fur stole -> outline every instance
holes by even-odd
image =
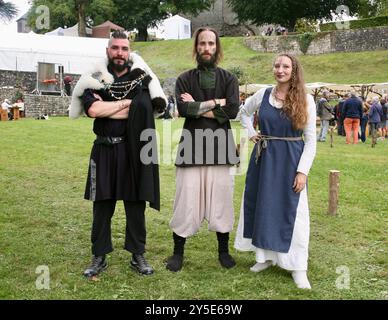
[[[75,119],[84,114],[84,111],[82,103],[82,97],[84,90],[89,89],[99,90],[104,88],[105,84],[110,84],[114,82],[114,78],[112,74],[111,75],[107,69],[108,60],[105,60],[105,63],[99,63],[93,66],[93,68],[81,76],[79,80],[74,88],[71,101],[71,104],[69,108],[69,117]],[[142,74],[147,74],[143,81],[148,87],[152,103],[156,116],[162,114],[166,108],[167,103],[167,99],[161,87],[159,80],[142,58],[137,54],[132,52],[129,57],[130,62],[132,63],[131,72],[131,79],[135,79]]]

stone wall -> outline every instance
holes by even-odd
[[[48,95],[40,95],[26,94],[24,102],[25,104],[25,111],[26,117],[36,117],[40,115],[47,114],[50,116],[68,116],[68,109],[71,101],[71,97],[67,97]]]
[[[162,88],[167,98],[170,96],[173,96],[175,99],[175,90],[176,78],[165,78],[163,82]]]
[[[371,28],[347,30],[341,30],[329,32],[324,32],[316,34],[314,39],[311,42],[306,53],[309,54],[318,54],[336,52],[346,52],[369,51],[384,49],[388,49],[388,27],[379,27],[375,28]],[[245,44],[252,49],[256,51],[278,53],[282,52],[296,54],[302,54],[300,47],[300,43],[298,39],[298,35],[287,35],[289,36],[253,37],[248,37],[244,39]]]
[[[8,71],[10,70],[0,70],[0,87],[19,87],[23,88],[24,91],[29,92],[30,92],[34,90],[36,86],[36,72]]]
[[[15,88],[0,88],[0,104],[6,99],[10,100],[12,103],[12,100],[17,91],[17,89]]]
[[[27,93],[31,93],[36,87],[36,72],[11,71],[9,70],[0,70],[0,87],[18,87]],[[79,79],[80,75],[72,74],[65,74],[72,76],[74,80],[73,87],[78,79]],[[56,77],[59,78],[58,74],[56,74]],[[58,85],[57,91],[60,90]]]

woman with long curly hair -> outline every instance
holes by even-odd
[[[235,248],[242,251],[255,251],[256,263],[249,269],[254,272],[259,272],[273,265],[277,265],[282,268],[291,271],[294,280],[298,288],[311,289],[307,274],[307,270],[309,235],[309,212],[307,196],[307,177],[316,153],[316,108],[313,97],[306,92],[301,63],[294,56],[287,54],[281,54],[274,59],[273,72],[276,82],[276,86],[259,90],[242,107],[241,116],[242,126],[248,129],[248,135],[251,141],[255,143],[248,168],[240,215],[239,223],[235,241]],[[253,129],[250,117],[256,111],[258,116],[259,134]]]

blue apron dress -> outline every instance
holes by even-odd
[[[252,240],[252,244],[256,247],[283,253],[287,253],[290,247],[300,194],[294,192],[292,187],[304,146],[303,140],[294,141],[276,140],[268,140],[266,149],[261,150],[261,154],[256,164],[255,158],[256,154],[256,145],[253,150],[247,172],[244,199],[244,229],[243,236]],[[269,99],[272,88],[268,88],[265,92],[258,115],[261,135],[280,137],[300,137],[303,131],[293,129],[291,121],[282,113],[282,109],[276,108],[269,103]]]

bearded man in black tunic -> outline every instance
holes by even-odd
[[[176,98],[179,114],[185,118],[182,137],[179,144],[176,162],[176,191],[173,216],[170,222],[170,227],[173,232],[174,249],[173,255],[168,258],[166,268],[174,272],[181,270],[183,263],[184,246],[187,238],[198,232],[204,219],[208,221],[208,230],[216,232],[218,241],[218,258],[222,267],[231,268],[235,266],[235,262],[228,249],[229,235],[234,223],[233,196],[234,179],[229,168],[239,162],[232,133],[229,119],[234,119],[238,113],[239,103],[239,90],[237,78],[229,72],[217,66],[222,56],[221,42],[217,33],[213,28],[204,27],[199,29],[194,33],[193,55],[197,61],[197,68],[185,72],[178,77],[176,84]]]
[[[140,157],[142,147],[149,142],[156,145],[155,136],[147,141],[141,141],[140,136],[144,129],[155,129],[154,112],[162,113],[166,105],[166,98],[155,75],[138,55],[131,53],[127,36],[124,32],[114,31],[107,47],[107,63],[102,66],[97,66],[90,72],[81,77],[74,90],[69,115],[74,119],[83,112],[89,117],[94,118],[93,130],[96,135],[90,158],[89,169],[84,199],[93,200],[93,220],[91,236],[92,248],[92,262],[83,273],[87,277],[96,276],[107,267],[106,254],[113,251],[111,236],[111,219],[114,213],[117,200],[123,200],[126,214],[126,228],[124,249],[133,254],[129,265],[141,274],[148,275],[153,274],[153,269],[144,258],[146,239],[145,208],[147,200],[152,208],[159,210],[160,204],[158,165],[154,162],[145,164]]]

